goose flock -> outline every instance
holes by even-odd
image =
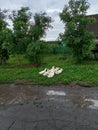
[[[51,78],[56,74],[58,74],[62,73],[63,69],[58,67],[53,66],[51,67],[53,68],[49,69],[46,68],[42,71],[38,73],[44,76],[48,76],[46,77]]]

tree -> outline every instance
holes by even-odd
[[[90,56],[91,52],[92,48],[93,50],[94,44],[94,34],[88,31],[88,26],[96,20],[93,18],[86,17],[86,14],[89,7],[89,4],[87,0],[69,0],[69,1],[68,5],[65,6],[63,10],[60,14],[60,17],[63,22],[65,25],[65,31],[63,35],[61,35],[62,39],[65,40],[66,43],[72,50],[74,58],[75,56],[76,62],[81,63],[84,59],[86,57]]]
[[[29,28],[29,22],[31,18],[31,12],[30,12],[28,7],[21,7],[21,9],[17,11],[14,10],[12,13],[12,15],[10,17],[11,21],[12,19],[13,25],[13,29],[14,43],[14,47],[15,53],[20,54],[24,53],[26,51],[27,47],[27,46],[29,43],[29,38],[28,34]]]
[[[46,36],[46,31],[47,29],[53,27],[49,24],[52,22],[51,17],[47,16],[48,15],[44,12],[42,13],[41,11],[40,13],[36,13],[34,17],[34,23],[30,25],[30,32],[29,33],[31,38],[29,38],[33,40],[31,41],[37,41],[41,39],[45,34]]]
[[[31,40],[30,44],[28,45],[26,54],[29,61],[35,64],[35,63],[38,64],[42,62],[42,58],[41,54],[44,52],[45,48],[44,44],[46,43],[40,42],[40,41],[42,37],[46,35],[46,31],[47,29],[53,27],[49,24],[52,22],[51,17],[47,16],[48,15],[44,12],[45,13],[40,12],[42,13],[36,13],[34,17],[34,23],[31,23],[30,25],[29,36]]]
[[[12,39],[12,35],[10,34],[12,34],[11,30],[7,28],[7,24],[8,25],[6,21],[6,16],[7,10],[1,10],[0,8],[0,64],[2,64],[6,62],[6,61],[9,57],[9,53]]]

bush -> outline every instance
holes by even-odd
[[[33,42],[29,44],[27,48],[26,55],[28,59],[31,63],[38,64],[40,64],[42,62],[42,58],[41,54],[43,53],[43,44],[40,42]]]
[[[6,43],[2,43],[0,47],[0,64],[2,64],[6,63],[6,62],[9,58],[9,53],[10,45],[9,44],[5,42]]]
[[[7,49],[2,49],[0,52],[0,64],[4,64],[6,61],[7,60],[9,59],[9,55]]]

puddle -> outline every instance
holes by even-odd
[[[76,94],[71,94],[70,96],[72,103],[76,105],[78,107],[84,108],[82,107],[84,107],[92,109],[98,109],[98,100],[91,99],[87,99],[85,96]]]
[[[72,94],[70,96],[72,103],[78,107],[84,108],[85,107],[90,107],[88,106],[93,105],[93,102],[90,100],[86,100],[85,96],[84,95]]]
[[[61,91],[49,90],[47,93],[48,96],[66,96],[66,93],[63,91]]]
[[[98,100],[90,99],[85,99],[85,101],[89,101],[93,103],[90,105],[89,104],[89,108],[94,109],[98,109]]]

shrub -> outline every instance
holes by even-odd
[[[40,64],[42,60],[42,55],[41,57],[42,51],[42,46],[41,42],[33,42],[29,44],[27,48],[26,55],[29,61],[32,63],[36,64]]]
[[[5,64],[6,62],[9,58],[9,53],[10,47],[9,43],[5,42],[4,44],[3,42],[0,46],[0,64]]]
[[[9,59],[9,55],[7,49],[2,49],[0,52],[0,64],[4,64],[6,61],[7,60]]]

